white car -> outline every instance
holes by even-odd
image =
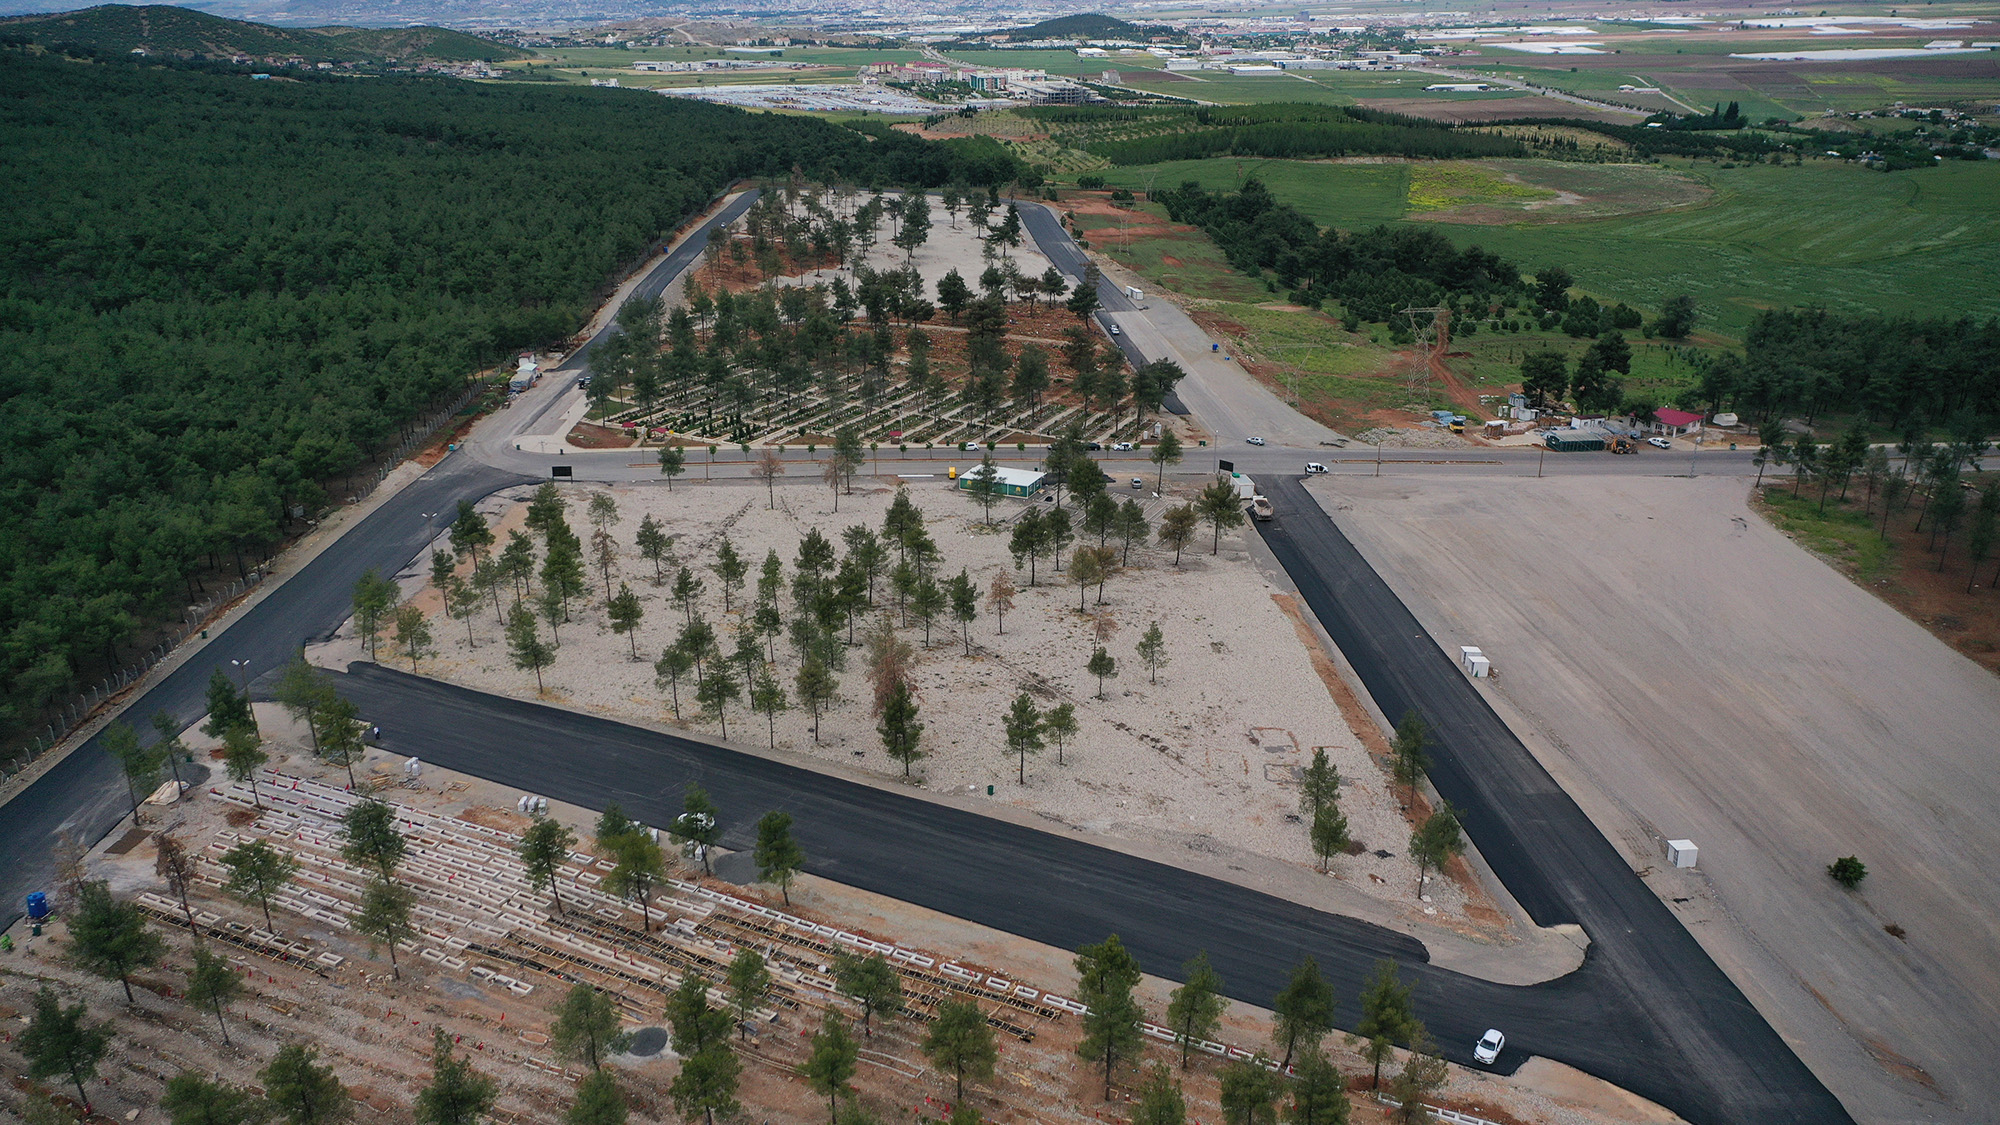
[[[1262,446],[1266,445],[1265,439],[1260,436],[1252,436],[1245,439],[1246,443],[1255,446]]]
[[[1494,1063],[1504,1047],[1505,1039],[1503,1033],[1496,1029],[1488,1029],[1475,1046],[1474,1053],[1475,1060],[1481,1064],[1490,1065]]]
[[[963,442],[960,447],[960,451],[978,451],[982,448],[978,442]]]
[[[1121,335],[1121,328],[1116,324],[1111,324],[1109,327],[1109,334],[1113,336]]]
[[[1136,448],[1133,442],[1118,442],[1111,446],[1111,451],[1132,451]]]
[[[1671,449],[1672,445],[1670,441],[1663,437],[1654,436],[1645,440],[1647,444],[1656,448],[1663,449]]]
[[[1310,475],[1317,474],[1324,474],[1328,472],[1327,468],[1324,464],[1315,462],[1307,462],[1304,469],[1306,474]]]

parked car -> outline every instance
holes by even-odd
[[[978,451],[982,448],[978,442],[972,442],[968,441],[961,444],[960,451]]]
[[[1488,1029],[1475,1046],[1474,1057],[1477,1062],[1488,1065],[1493,1064],[1504,1047],[1505,1038],[1502,1032],[1496,1029]]]
[[[1255,446],[1262,446],[1266,445],[1266,440],[1260,436],[1252,436],[1245,439],[1246,443]]]
[[[1304,469],[1306,474],[1310,475],[1315,474],[1324,474],[1328,472],[1327,468],[1324,464],[1315,462],[1307,462]]]
[[[1671,449],[1672,445],[1670,441],[1663,437],[1655,436],[1647,439],[1647,444],[1656,448],[1663,449]]]
[[[1111,447],[1112,451],[1132,451],[1136,448],[1134,443],[1130,442],[1116,442]]]
[[[1134,490],[1142,490],[1144,486],[1142,478],[1136,477],[1131,478],[1131,488]]]

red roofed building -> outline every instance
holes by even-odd
[[[1676,435],[1684,435],[1701,429],[1702,415],[1671,408],[1659,408],[1654,411],[1653,418],[1658,428],[1665,432]]]

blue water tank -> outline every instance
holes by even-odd
[[[39,921],[44,919],[51,913],[46,894],[42,892],[34,892],[26,895],[26,907],[28,916],[32,920]]]

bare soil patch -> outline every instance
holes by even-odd
[[[1916,1100],[1941,1119],[1979,1121],[2000,1083],[1976,1042],[2000,1019],[2000,946],[1985,919],[2000,916],[2000,889],[1987,875],[2000,860],[2000,784],[1988,767],[2000,706],[2000,681],[1767,526],[1745,503],[1749,482],[1738,478],[1561,477],[1547,481],[1467,476],[1439,482],[1345,477],[1313,486],[1323,499],[1339,494],[1338,522],[1447,651],[1459,643],[1483,646],[1502,678],[1480,684],[1489,699],[1779,1031],[1859,1118],[1895,1118]],[[1824,872],[1836,856],[1859,855],[1870,873],[1856,893],[1843,892]],[[1691,838],[1701,847],[1699,869],[1684,873],[1664,866],[1662,839]],[[1550,528],[1590,528],[1585,546]],[[1874,1042],[1908,1064],[1888,1066]]]
[[[610,449],[629,448],[636,444],[638,434],[636,426],[631,430],[609,427],[596,423],[582,422],[571,428],[565,439],[568,444],[584,449]]]
[[[1223,855],[1238,850],[1310,868],[1314,863],[1297,809],[1297,773],[1322,746],[1345,779],[1343,810],[1368,854],[1333,860],[1329,894],[1359,890],[1402,909],[1410,921],[1463,926],[1464,891],[1433,887],[1434,903],[1418,903],[1400,801],[1359,735],[1371,720],[1345,712],[1316,661],[1325,657],[1297,631],[1243,551],[1240,529],[1225,536],[1222,554],[1207,555],[1205,537],[1174,568],[1172,554],[1142,542],[1103,590],[1080,591],[1042,559],[1032,576],[1008,554],[1009,524],[1028,502],[1001,500],[988,528],[974,503],[945,479],[907,482],[941,551],[940,581],[964,569],[984,598],[996,574],[1005,571],[1020,589],[1000,631],[983,599],[967,643],[947,621],[929,630],[898,615],[886,579],[876,585],[876,608],[855,625],[858,641],[878,615],[893,621],[918,657],[912,681],[921,703],[925,751],[909,783],[941,792],[983,794],[1083,831]],[[836,496],[808,465],[792,465],[771,509],[767,490],[754,484],[609,489],[619,508],[617,577],[637,593],[646,613],[634,645],[607,628],[603,581],[593,569],[589,594],[560,632],[560,657],[544,675],[551,696],[614,717],[720,735],[721,723],[696,711],[692,681],[681,683],[677,719],[670,685],[657,683],[652,661],[677,634],[686,615],[627,545],[647,512],[675,533],[678,559],[707,584],[696,605],[732,653],[746,613],[746,591],[732,592],[727,609],[712,563],[725,533],[755,574],[769,550],[789,565],[807,528],[818,528],[837,545],[849,525],[878,527],[896,490],[893,479],[862,475],[853,494]],[[797,707],[770,723],[738,702],[728,708],[727,732],[741,747],[823,759],[900,778],[903,770],[882,753],[860,649],[852,649],[837,703],[821,719],[816,740],[810,715]],[[434,623],[441,652],[418,671],[485,690],[532,697],[536,680],[511,665],[490,607],[473,620],[471,646],[464,621]],[[997,733],[999,717],[1022,691],[1043,707],[1072,703],[1082,730],[1058,751],[1053,743],[1022,766]],[[1162,625],[1172,661],[1153,682],[1132,648],[1154,620]],[[1179,485],[1155,499],[1150,471],[1134,469],[1150,487],[1114,493],[1136,500],[1155,526],[1166,506],[1189,499]],[[1101,643],[1122,665],[1102,697],[1082,664]],[[781,637],[775,645],[775,676],[789,687],[799,662]],[[521,506],[501,498],[494,509],[511,526]],[[571,521],[582,524],[583,496],[571,493]],[[433,594],[419,593],[413,604],[437,613]]]
[[[1524,96],[1515,98],[1466,100],[1458,99],[1406,99],[1384,98],[1360,99],[1359,104],[1369,108],[1427,118],[1455,124],[1480,123],[1531,117],[1563,117],[1595,120],[1618,124],[1630,124],[1639,118],[1633,114],[1621,114],[1554,98],[1539,96]]]

